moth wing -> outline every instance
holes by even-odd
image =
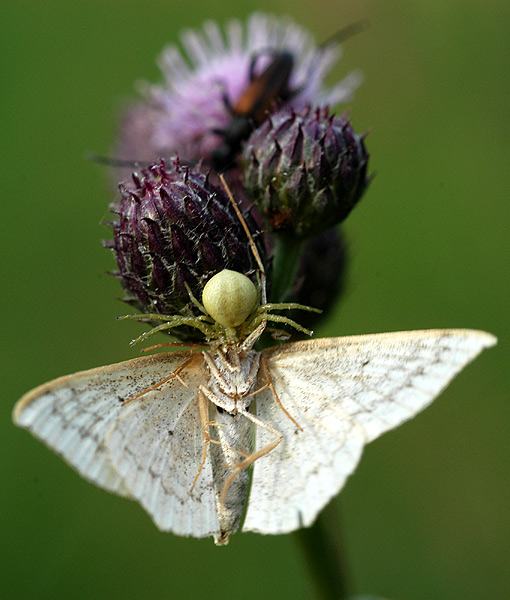
[[[203,537],[220,534],[211,461],[209,451],[199,475],[203,446],[201,423],[197,397],[199,385],[205,383],[208,378],[202,356],[197,354],[191,363],[179,374],[186,385],[175,379],[131,402],[112,425],[107,433],[105,442],[113,465],[125,482],[131,493],[151,515],[157,526],[162,530],[185,536]]]
[[[93,369],[62,377],[40,386],[24,395],[14,407],[13,418],[15,424],[25,428],[60,455],[84,477],[99,486],[121,495],[130,496],[129,491],[113,465],[104,442],[107,431],[123,410],[122,402],[154,385],[163,378],[168,369],[173,369],[184,361],[185,357],[181,354],[175,356],[175,367],[172,361],[168,363],[158,356],[130,360],[125,362]]]
[[[303,430],[298,429],[277,404],[268,389],[256,396],[257,415],[282,433],[285,437],[275,449],[255,462],[251,489],[244,530],[275,534],[288,532],[312,524],[318,513],[330,499],[338,493],[358,463],[364,445],[420,412],[444,389],[452,378],[484,349],[495,344],[497,339],[487,333],[468,330],[429,330],[322,339],[293,343],[263,351],[278,396],[283,406]],[[256,450],[274,441],[274,435],[258,425],[256,432]]]
[[[34,389],[19,400],[13,411],[13,422],[29,431],[61,456],[84,477],[99,486],[123,496],[136,498],[153,517],[157,525],[163,529],[189,529],[192,535],[209,535],[208,529],[217,530],[217,517],[210,512],[214,502],[210,464],[206,463],[196,486],[208,508],[199,525],[177,524],[177,517],[170,517],[164,512],[176,498],[169,486],[169,478],[175,477],[178,487],[183,485],[177,468],[162,477],[149,478],[145,492],[140,487],[143,466],[149,466],[152,451],[155,464],[159,468],[162,460],[170,462],[172,452],[179,458],[183,453],[178,446],[184,438],[195,444],[184,457],[184,470],[189,471],[189,461],[195,460],[193,477],[197,473],[202,449],[199,417],[196,397],[200,378],[204,376],[202,357],[198,355],[181,376],[189,380],[187,389],[175,378],[156,390],[123,406],[123,402],[151,388],[167,377],[189,358],[189,353],[176,352],[145,357],[65,376]],[[123,460],[120,454],[123,446],[118,435],[123,430],[135,446],[124,444],[129,456]],[[157,425],[157,433],[140,437],[141,428],[146,427],[150,417]],[[203,510],[195,496],[188,500],[187,511]],[[192,517],[181,517],[186,506],[178,511],[182,522]],[[193,479],[186,475],[190,491]],[[173,427],[174,437],[167,434]],[[136,438],[137,422],[140,434]]]

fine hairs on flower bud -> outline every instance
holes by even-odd
[[[181,166],[175,158],[168,167],[163,161],[134,174],[131,181],[120,184],[120,203],[113,209],[119,220],[113,224],[114,236],[112,247],[118,264],[118,276],[126,293],[125,301],[144,313],[157,313],[163,315],[197,316],[201,313],[191,298],[200,298],[205,284],[213,275],[227,269],[241,273],[255,273],[257,265],[246,240],[246,234],[224,190],[210,183],[209,177],[197,169]],[[245,218],[256,241],[260,255],[265,261],[265,250],[253,221],[248,213]],[[197,339],[197,331],[182,327],[171,332],[181,339]]]
[[[266,120],[264,124],[252,133],[244,149],[244,182],[247,192],[264,216],[270,231],[292,235],[301,238],[311,237],[343,221],[363,195],[369,181],[367,176],[368,154],[364,145],[363,136],[357,136],[347,119],[330,114],[328,108],[315,109],[307,108],[298,113],[291,109],[283,109]]]

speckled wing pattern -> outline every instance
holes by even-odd
[[[189,353],[175,352],[140,358],[63,377],[32,390],[18,402],[14,410],[14,422],[27,429],[59,454],[84,477],[109,491],[138,500],[151,515],[159,528],[181,535],[204,537],[219,533],[211,464],[208,456],[192,493],[191,491],[202,453],[202,438],[197,398],[198,386],[209,378],[201,354],[195,354],[192,362],[186,369],[186,387],[177,379],[172,379],[162,386],[123,406],[125,401],[151,388],[173,372],[190,357]]]
[[[243,530],[270,534],[285,533],[311,524],[327,502],[338,493],[358,463],[364,445],[414,416],[432,402],[458,372],[484,349],[495,344],[496,340],[491,334],[469,330],[429,330],[321,339],[287,344],[263,351],[278,397],[285,408],[302,429],[298,429],[279,407],[268,389],[256,396],[256,414],[285,435],[279,446],[255,463],[247,513]],[[262,448],[275,438],[270,432],[258,426],[256,433],[256,448]]]

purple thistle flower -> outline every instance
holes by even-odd
[[[207,20],[202,31],[186,30],[181,37],[183,52],[175,45],[167,46],[158,61],[165,80],[161,85],[144,84],[141,88],[145,100],[133,105],[124,116],[117,146],[114,154],[117,158],[147,162],[178,153],[183,161],[209,161],[211,154],[223,141],[221,132],[226,130],[232,117],[231,109],[242,95],[250,82],[250,67],[255,56],[255,76],[260,74],[271,60],[271,53],[285,51],[292,55],[293,65],[288,84],[291,93],[286,104],[300,110],[308,105],[317,106],[333,105],[348,100],[361,79],[358,73],[351,74],[331,88],[324,87],[324,80],[340,56],[342,47],[336,43],[330,43],[323,47],[317,46],[309,32],[286,17],[278,17],[255,13],[248,19],[245,28],[239,20],[228,21],[224,35],[216,23]]]
[[[113,224],[114,236],[113,242],[105,244],[113,249],[119,268],[117,274],[126,293],[125,301],[144,313],[158,313],[164,315],[200,316],[200,312],[191,300],[189,291],[200,301],[205,283],[218,272],[228,269],[246,274],[256,281],[255,272],[257,265],[244,230],[225,192],[210,183],[207,175],[187,167],[182,167],[176,159],[168,169],[163,161],[132,175],[132,181],[120,184],[121,203],[113,208],[119,219]],[[187,327],[172,330],[172,334],[184,340],[197,339],[198,331]],[[261,258],[265,259],[264,249],[253,233]],[[252,232],[256,229],[248,213],[245,219]]]

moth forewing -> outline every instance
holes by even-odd
[[[130,496],[129,492],[112,463],[104,442],[107,431],[121,413],[124,401],[156,384],[161,378],[161,372],[170,373],[190,354],[175,353],[134,359],[113,365],[101,367],[62,377],[38,387],[24,395],[16,404],[13,411],[13,421],[19,426],[25,428],[60,455],[84,477],[101,487],[121,495]]]
[[[484,349],[497,343],[495,337],[484,332],[468,330],[429,330],[323,339],[286,344],[262,352],[272,376],[276,392],[283,405],[303,429],[299,432],[268,395],[257,399],[257,416],[283,432],[284,440],[263,459],[255,463],[248,509],[243,529],[265,533],[284,533],[312,523],[319,512],[332,497],[338,493],[358,463],[365,444],[414,416],[429,404],[448,384],[458,372]],[[256,432],[256,448],[265,445],[269,439],[268,432],[259,426]]]
[[[15,423],[26,428],[59,454],[83,476],[97,485],[117,494],[137,499],[152,517],[160,529],[197,537],[219,535],[220,531],[215,505],[210,460],[204,467],[201,480],[191,494],[191,487],[199,464],[196,448],[203,448],[196,397],[199,385],[207,376],[202,356],[196,354],[184,373],[187,387],[176,377],[157,388],[158,383],[165,379],[189,359],[190,353],[175,352],[140,358],[63,377],[40,387],[27,394],[16,404],[13,415]]]

